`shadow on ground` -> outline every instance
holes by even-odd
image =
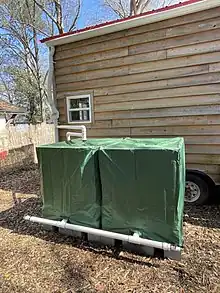
[[[120,250],[121,252],[121,247],[117,248],[111,248],[99,245],[83,240],[69,236],[63,235],[57,232],[48,231],[44,230],[42,226],[38,224],[32,223],[24,220],[23,217],[27,215],[41,216],[41,212],[42,204],[41,198],[29,198],[24,201],[19,203],[15,205],[11,208],[0,212],[0,227],[7,229],[9,229],[14,233],[33,236],[48,241],[59,244],[64,244],[71,245],[75,247],[95,253],[105,255],[112,258],[123,260],[127,262],[133,263],[137,263],[137,264],[151,267],[152,266],[157,266],[150,263],[129,258],[125,256],[119,255]],[[68,270],[68,264],[67,267]]]
[[[184,218],[184,222],[199,226],[211,228],[220,228],[220,208],[215,204],[213,205],[195,206],[185,205]]]
[[[8,171],[1,172],[0,175],[0,189],[7,191],[11,191],[16,193],[31,194],[39,194],[40,192],[40,176],[38,168],[36,164],[32,164],[27,167],[19,168],[13,170],[9,169]]]

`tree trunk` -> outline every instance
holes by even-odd
[[[61,0],[56,0],[54,1],[55,5],[56,16],[58,31],[59,29],[59,34],[62,34],[64,31],[63,26],[62,7],[60,1]]]
[[[130,0],[130,16],[138,14],[137,13],[137,9],[136,0]]]

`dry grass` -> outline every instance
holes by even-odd
[[[186,212],[184,224],[185,240],[185,246],[181,262],[151,258],[142,257],[122,251],[113,251],[107,248],[99,248],[73,238],[42,230],[40,226],[35,226],[29,223],[24,222],[22,218],[24,214],[40,215],[41,201],[37,194],[39,194],[39,175],[37,170],[33,168],[4,176],[0,178],[0,292],[5,293],[11,292],[56,293],[84,292],[88,293],[93,292],[158,292],[162,293],[175,292],[220,292],[220,213],[217,206],[209,206],[201,208],[186,208]]]

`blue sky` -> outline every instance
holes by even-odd
[[[98,23],[117,18],[115,14],[109,9],[105,7],[104,8],[103,2],[105,1],[101,0],[82,0],[82,5],[81,14],[77,24],[77,29],[81,28]]]

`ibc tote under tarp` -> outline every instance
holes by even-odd
[[[67,219],[71,223],[131,235],[137,232],[141,237],[182,246],[182,224],[185,188],[185,163],[184,142],[182,138],[159,139],[134,139],[130,138],[120,139],[90,139],[84,142],[79,139],[39,147],[37,151],[42,173],[43,187],[43,216],[52,219]]]

